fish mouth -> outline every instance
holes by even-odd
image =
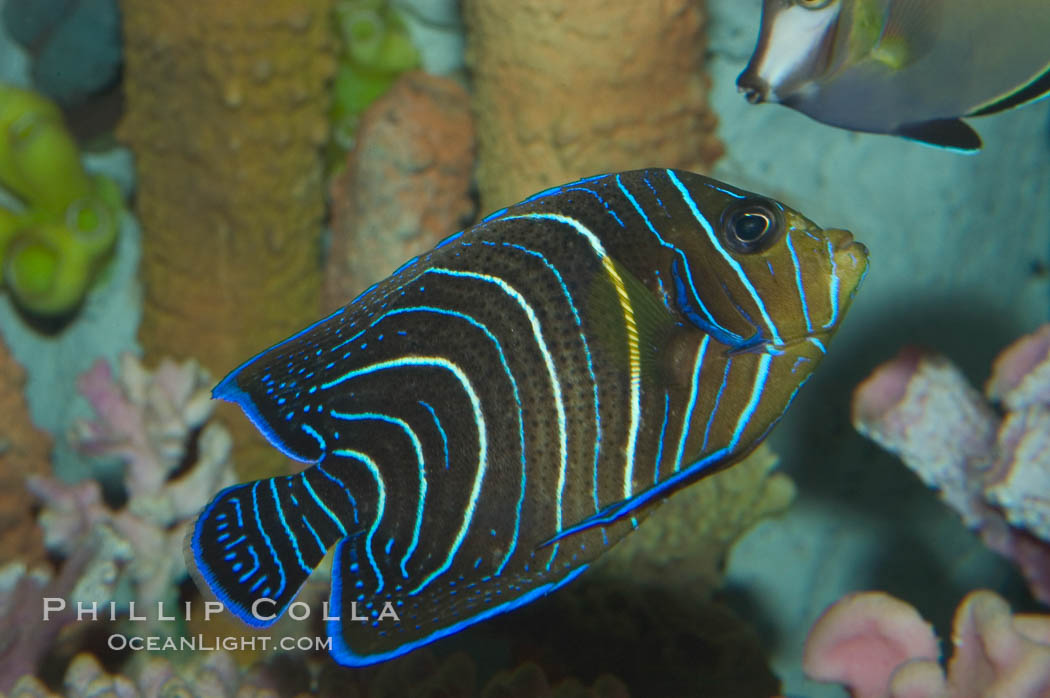
[[[829,242],[829,251],[834,267],[834,271],[839,277],[841,282],[858,284],[866,271],[868,262],[869,249],[862,243],[856,240],[849,231],[841,229],[826,229],[822,232]]]
[[[763,0],[759,34],[752,56],[737,80],[738,88],[750,103],[777,102],[798,109],[799,103],[813,99],[823,76],[829,72],[833,58],[835,37],[843,3],[826,3],[820,7],[801,7],[800,3],[787,0]]]
[[[738,92],[744,94],[746,100],[751,104],[760,104],[767,101],[771,87],[768,81],[760,77],[755,71],[748,69],[741,73],[737,80]]]

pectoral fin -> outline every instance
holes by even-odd
[[[720,449],[705,456],[693,464],[643,491],[631,497],[607,506],[600,511],[564,529],[539,545],[541,549],[576,533],[598,526],[608,526],[629,515],[638,515],[647,507],[659,502],[681,488],[721,469],[731,462],[727,449]]]

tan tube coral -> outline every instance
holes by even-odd
[[[403,75],[388,92],[365,112],[345,170],[328,185],[332,201],[331,244],[325,271],[324,303],[326,312],[346,304],[369,285],[394,271],[404,261],[425,251],[463,226],[474,212],[470,192],[474,163],[475,139],[467,92],[453,80],[416,71]]]
[[[126,58],[125,70],[126,116],[118,135],[134,149],[138,174],[137,210],[144,230],[143,275],[146,299],[141,339],[147,353],[198,358],[218,378],[252,355],[316,319],[319,310],[321,225],[324,209],[320,148],[326,140],[327,80],[334,69],[334,46],[330,32],[331,0],[190,0],[158,3],[151,0],[126,0],[122,5]],[[284,466],[279,454],[267,446],[243,417],[227,411],[238,448],[236,460],[242,479],[258,478]]]
[[[1050,605],[1050,387],[1050,324],[1021,338],[1000,354],[986,388],[986,396],[1004,408],[1002,418],[969,384],[962,372],[943,356],[907,347],[893,360],[877,368],[854,392],[852,421],[857,430],[900,458],[962,516],[967,525],[979,531],[986,545],[1018,564],[1036,598]]]
[[[593,174],[651,166],[704,170],[722,153],[714,134],[715,119],[706,104],[709,81],[704,72],[703,14],[695,0],[640,2],[636,0],[463,0],[463,10],[468,29],[467,59],[473,73],[479,136],[478,182],[483,212],[492,211],[552,185]]]

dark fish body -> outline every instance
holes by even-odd
[[[932,145],[974,152],[982,146],[979,136],[960,118],[999,112],[1044,96],[1050,89],[1050,1],[1035,0],[764,0],[760,33],[755,51],[737,83],[752,102],[777,101],[826,124],[858,131],[898,135]]]
[[[335,659],[351,666],[384,661],[532,600],[574,579],[600,554],[639,524],[651,507],[674,491],[742,458],[767,434],[821,358],[866,269],[866,250],[845,231],[821,229],[781,204],[687,172],[654,169],[599,176],[548,190],[485,219],[404,266],[339,311],[244,363],[215,387],[214,397],[236,402],[273,444],[289,457],[313,464],[299,474],[242,484],[224,490],[202,511],[191,537],[192,566],[227,608],[252,625],[269,625],[258,613],[280,615],[330,546],[338,543],[332,577],[330,624]],[[349,622],[351,603],[372,622]],[[399,620],[377,617],[388,602]]]

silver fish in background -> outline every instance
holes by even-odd
[[[777,101],[823,123],[857,131],[893,134],[932,145],[968,152],[980,150],[980,136],[960,118],[994,113],[1044,97],[1050,90],[1050,0],[775,0],[764,0],[760,32],[755,52],[736,82],[750,102]]]

